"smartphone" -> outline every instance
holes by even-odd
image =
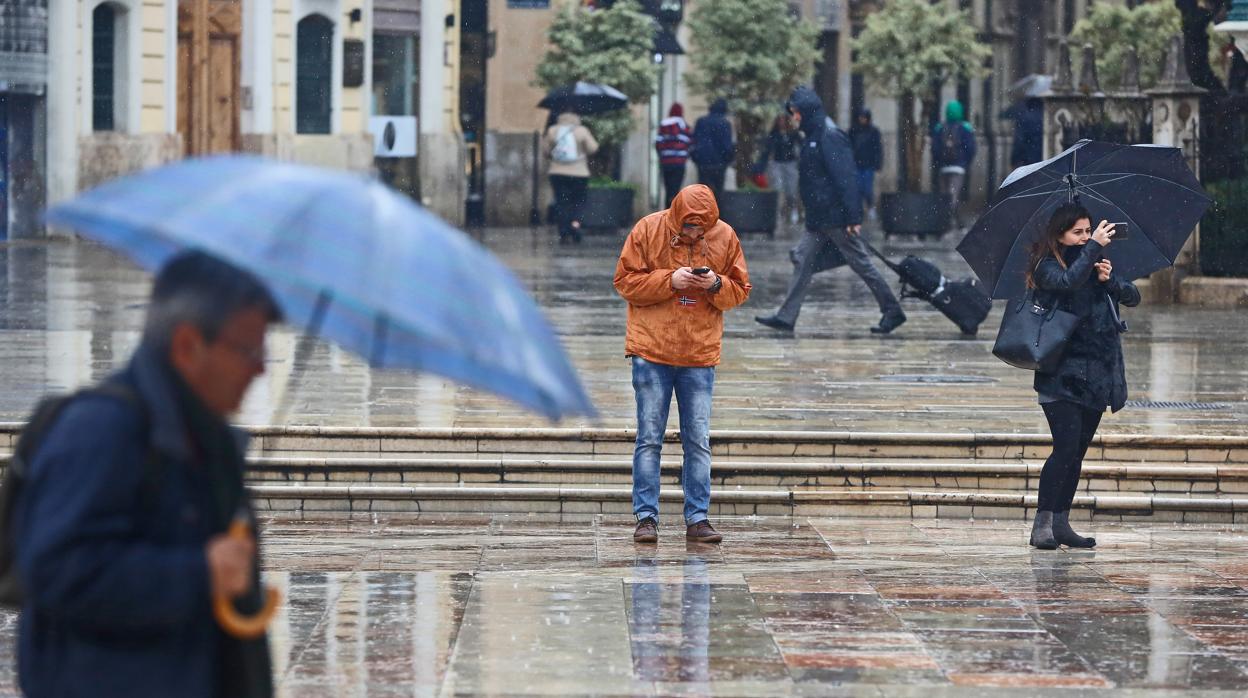
[[[691,270],[693,274],[701,276],[709,273],[711,268],[704,266],[701,267],[698,267]]]
[[[1124,240],[1129,239],[1129,227],[1127,222],[1112,222],[1113,228],[1112,240]]]

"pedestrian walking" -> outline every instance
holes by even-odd
[[[866,208],[868,219],[874,220],[876,216],[874,201],[874,182],[876,174],[882,167],[883,161],[882,137],[879,129],[873,125],[872,113],[868,108],[859,109],[849,134],[853,149],[855,165],[857,169],[857,185],[863,204]]]
[[[1101,253],[1113,240],[1115,226],[1103,220],[1093,231],[1090,213],[1076,202],[1060,205],[1050,218],[1043,238],[1033,246],[1027,285],[1034,290],[1034,304],[1075,314],[1079,320],[1053,373],[1036,371],[1033,384],[1052,433],[1053,449],[1042,470],[1030,544],[1041,549],[1054,549],[1059,545],[1082,548],[1095,547],[1096,539],[1075,534],[1069,523],[1069,514],[1080,479],[1082,462],[1107,406],[1115,413],[1126,404],[1127,389],[1120,333],[1126,330],[1118,315],[1118,304],[1134,307],[1141,301],[1136,286],[1114,274],[1112,263]]]
[[[1043,102],[1039,98],[1029,97],[1001,113],[1002,118],[1010,119],[1013,123],[1013,139],[1011,148],[1010,165],[1015,169],[1043,160]]]
[[[566,110],[558,116],[554,124],[546,130],[543,140],[543,150],[549,158],[548,174],[555,200],[555,216],[560,244],[571,242],[580,243],[582,239],[581,222],[583,208],[586,200],[589,174],[588,157],[597,152],[599,146],[590,130],[583,125],[578,114]]]
[[[951,226],[960,227],[958,209],[964,181],[976,152],[975,136],[971,125],[965,120],[963,106],[959,100],[950,100],[946,106],[944,122],[936,125],[931,138],[932,161],[934,166],[938,169],[940,190],[950,196],[951,214]]]
[[[227,536],[227,529],[241,515],[255,531],[249,499],[243,485],[244,445],[225,419],[238,408],[249,385],[264,369],[264,340],[268,325],[280,317],[270,293],[251,275],[201,252],[176,256],[156,277],[140,346],[125,369],[98,386],[62,400],[33,445],[11,518],[17,575],[24,593],[17,640],[19,683],[29,696],[270,696],[272,690],[267,638],[240,639],[224,632],[213,617],[213,598],[233,598],[245,609],[260,603],[255,539]]]
[[[698,119],[693,134],[693,147],[691,155],[697,169],[699,182],[710,188],[717,200],[722,195],[727,167],[733,163],[735,150],[731,125],[727,117],[728,108],[726,100],[721,98],[714,101],[708,114]]]
[[[734,229],[719,218],[719,209],[712,191],[704,185],[690,185],[679,192],[669,209],[643,217],[634,227],[625,242],[614,275],[614,288],[628,302],[625,353],[632,363],[632,380],[637,408],[637,434],[633,458],[633,507],[637,522],[633,540],[639,543],[657,542],[660,486],[660,458],[673,392],[677,400],[683,456],[681,482],[684,493],[684,516],[687,540],[715,544],[723,539],[709,522],[711,455],[709,433],[715,367],[720,362],[724,312],[744,303],[751,289],[744,255]]]
[[[677,102],[671,105],[668,116],[660,121],[655,140],[655,146],[658,153],[665,189],[665,202],[668,207],[683,186],[690,149],[693,143],[691,130],[683,117],[683,105]]]
[[[798,184],[798,154],[801,148],[802,138],[791,117],[787,113],[777,116],[763,145],[763,152],[759,164],[769,177],[771,188],[778,192],[781,198],[780,211],[782,218],[787,218],[793,225],[799,221],[800,199]]]
[[[871,328],[872,333],[887,334],[905,322],[906,318],[898,300],[874,264],[861,236],[862,202],[857,187],[854,157],[849,137],[827,116],[820,98],[810,88],[798,87],[789,100],[789,109],[804,134],[804,143],[799,156],[799,186],[805,212],[805,234],[797,249],[797,263],[785,298],[779,310],[773,315],[755,317],[756,321],[766,326],[785,331],[793,330],[813,274],[819,269],[824,246],[833,246],[873,293],[882,313],[879,323]]]

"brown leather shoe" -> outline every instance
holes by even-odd
[[[687,540],[704,543],[721,543],[723,536],[715,530],[707,520],[704,520],[688,526],[686,534]]]
[[[638,522],[634,534],[634,543],[657,543],[658,536],[657,531],[657,522],[653,517],[648,517]]]

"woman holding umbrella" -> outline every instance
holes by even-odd
[[[598,151],[598,144],[590,131],[582,123],[579,115],[569,109],[559,114],[555,121],[546,131],[543,140],[543,149],[550,161],[548,173],[555,200],[555,214],[560,243],[581,242],[581,215],[586,199],[589,174],[588,157]]]
[[[1053,373],[1036,371],[1033,384],[1052,433],[1053,449],[1042,470],[1039,484],[1038,507],[1029,544],[1040,549],[1055,549],[1060,545],[1079,548],[1095,547],[1095,538],[1078,536],[1069,524],[1069,512],[1080,480],[1081,464],[1107,406],[1116,413],[1126,403],[1127,391],[1120,333],[1126,329],[1117,312],[1118,303],[1131,307],[1138,305],[1141,296],[1133,284],[1114,274],[1112,262],[1101,254],[1114,238],[1114,225],[1102,220],[1093,231],[1090,213],[1078,203],[1066,203],[1056,207],[1040,240],[1033,246],[1026,285],[1033,290],[1036,305],[1063,310],[1080,318]]]

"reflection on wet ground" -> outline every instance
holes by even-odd
[[[678,521],[665,522],[658,546],[634,546],[626,517],[544,522],[533,518],[480,515],[381,519],[268,520],[265,530],[268,579],[283,589],[286,599],[271,634],[281,696],[542,695],[791,695],[828,696],[1243,695],[1248,678],[1248,527],[1223,525],[1085,524],[1102,544],[1095,552],[1032,552],[1022,522],[756,518],[721,521],[727,539],[722,546],[686,545]],[[11,690],[13,618],[3,615],[0,690]]]
[[[774,310],[783,294],[791,271],[786,252],[793,242],[783,233],[777,241],[749,235],[743,241],[756,289],[748,304],[727,316],[724,358],[717,379],[714,427],[806,430],[1043,432],[1046,427],[1030,386],[1031,374],[1005,366],[989,354],[1002,307],[1000,302],[975,339],[963,339],[944,317],[920,301],[905,302],[910,319],[894,336],[880,338],[866,332],[878,316],[866,287],[846,268],[817,276],[794,337],[780,335],[755,324],[752,316]],[[136,342],[148,286],[147,276],[112,254],[87,244],[62,242],[0,244],[0,359],[6,368],[0,378],[0,420],[20,420],[43,391],[64,389],[104,376],[126,358]],[[1248,325],[1248,312],[1174,306],[1144,307],[1126,311],[1131,330],[1124,338],[1132,398],[1222,404],[1196,409],[1129,409],[1104,421],[1106,433],[1248,434],[1248,354],[1241,349]],[[604,427],[630,426],[635,415],[628,366],[622,355],[625,308],[610,286],[621,237],[597,234],[576,247],[555,247],[548,230],[488,229],[478,236],[513,268],[546,310],[599,408]],[[330,346],[320,346],[301,374],[290,422],[303,424],[435,427],[460,426],[543,426],[541,420],[499,400],[434,377],[369,371],[357,358]],[[284,330],[271,339],[269,369],[250,394],[240,421],[252,424],[271,423],[273,409],[292,376],[295,335]],[[948,240],[919,247],[902,242],[883,246],[894,259],[912,252],[934,260],[952,277],[970,274]]]

